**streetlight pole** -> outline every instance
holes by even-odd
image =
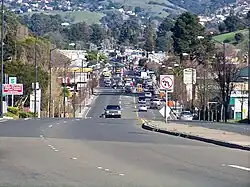
[[[248,52],[248,124],[250,124],[250,24],[248,26],[249,36],[248,43],[249,41]]]
[[[4,75],[4,61],[3,63],[4,59],[4,51],[3,49],[4,45],[3,41],[4,43],[4,0],[2,0],[1,3],[2,4],[1,11],[1,17],[2,17],[1,21],[2,25],[0,26],[2,26],[1,31],[1,81],[0,98],[1,98],[0,101],[0,116],[2,119],[3,115],[3,91]]]
[[[64,79],[63,94],[63,113],[64,119],[66,116],[66,92],[65,94],[66,90],[66,63],[64,63]]]
[[[49,99],[49,117],[54,117],[53,115],[51,116],[51,104],[53,103],[52,96],[52,51],[53,51],[57,48],[52,48],[54,49],[50,49],[50,57],[49,61],[50,59],[49,64],[49,75],[50,79],[49,90],[49,96],[50,94]]]
[[[36,118],[37,106],[37,102],[36,104],[37,100],[37,86],[36,88],[38,76],[37,69],[37,35],[35,38],[35,76],[34,91],[34,118]]]
[[[76,110],[76,106],[75,108],[76,102],[76,98],[75,100],[76,96],[76,79],[75,81],[76,77],[76,74],[75,76],[76,72],[75,70],[74,73],[74,91],[73,95],[74,93],[73,100],[73,118],[75,118]]]

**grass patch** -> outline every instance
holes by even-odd
[[[214,39],[220,42],[223,42],[224,40],[228,40],[231,42],[229,43],[233,43],[237,42],[235,40],[235,34],[237,33],[241,33],[246,37],[247,37],[248,31],[247,29],[243,29],[245,30],[240,30],[233,32],[221,34],[213,37]]]
[[[95,12],[85,11],[78,11],[72,12],[68,11],[66,12],[58,12],[58,14],[62,16],[64,18],[71,17],[73,21],[73,23],[83,22],[84,21],[89,24],[98,23],[99,23],[101,19],[104,15],[104,14],[99,13]]]
[[[176,6],[176,9],[172,9],[165,6],[165,5],[169,5],[170,8],[171,6],[175,7],[173,4],[167,1],[163,0],[114,0],[114,2],[123,4],[134,7],[140,7],[145,10],[144,11],[144,12],[148,12],[153,16],[165,17],[169,15],[169,13],[164,10],[166,9],[179,11],[180,10],[185,10],[181,8],[177,6]],[[157,4],[149,4],[149,2],[153,2]],[[159,5],[161,4],[166,4],[164,5]]]

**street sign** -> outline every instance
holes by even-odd
[[[170,107],[167,106],[167,110],[166,111],[166,106],[162,107],[159,111],[160,113],[163,117],[167,117],[167,119],[170,115],[170,111],[171,113]]]
[[[183,80],[184,84],[196,84],[196,69],[191,68],[187,68],[183,70]]]
[[[17,84],[17,77],[9,77],[9,84]]]
[[[173,92],[174,88],[174,76],[172,75],[160,75],[160,88],[161,90],[165,90],[169,92]]]
[[[3,84],[3,94],[10,95],[23,95],[23,84]]]

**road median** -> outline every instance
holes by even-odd
[[[250,137],[248,136],[235,133],[212,129],[201,127],[187,125],[172,123],[166,123],[159,121],[149,121],[143,120],[142,128],[146,130],[148,130],[166,134],[195,140],[213,144],[226,147],[244,150],[250,151]]]

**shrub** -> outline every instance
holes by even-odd
[[[20,112],[19,114],[19,118],[28,118],[33,117],[33,113],[31,112]]]
[[[18,107],[8,107],[7,110],[8,112],[13,114],[17,116],[18,116],[19,111]]]

